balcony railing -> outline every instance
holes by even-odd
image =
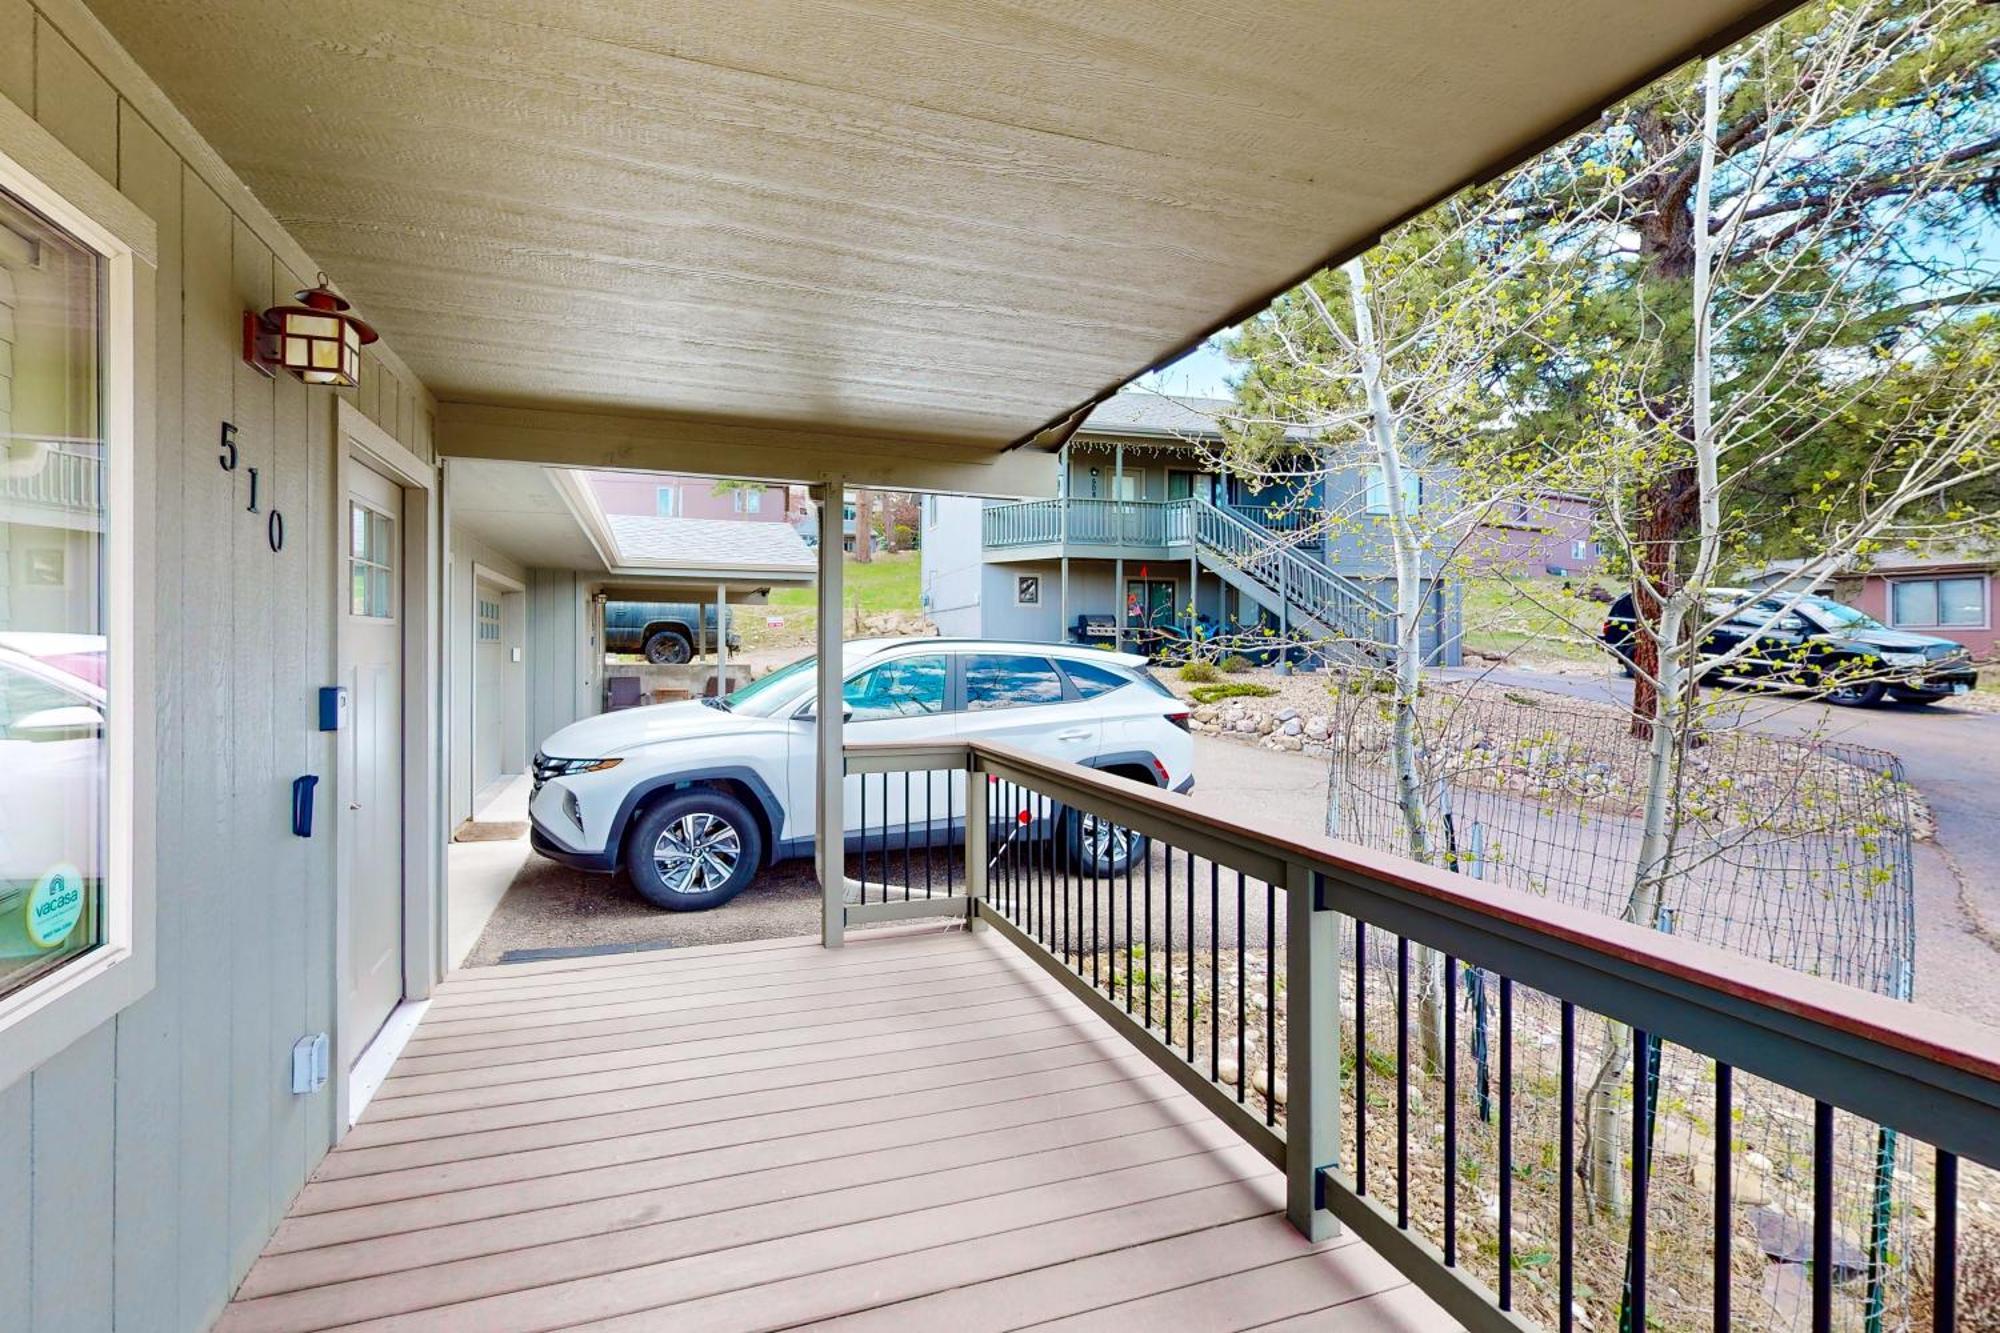
[[[1194,539],[1199,510],[1220,512],[1272,532],[1299,533],[1312,526],[1312,514],[1257,506],[1230,505],[1218,506],[1186,497],[1168,501],[1117,500],[1085,498],[1035,500],[987,507],[982,513],[983,541],[987,548],[1019,547],[1067,542],[1074,545],[1164,547],[1189,545]],[[1069,514],[1065,532],[1064,508]]]
[[[0,437],[0,499],[95,514],[102,506],[99,447],[94,444],[49,442],[23,437]]]
[[[1469,1329],[1582,1328],[1606,1328],[1771,1326],[1756,1233],[1738,1205],[1737,1173],[1792,1174],[1811,1328],[1954,1327],[1958,1298],[1958,1158],[2000,1166],[2000,1050],[1984,1031],[1962,1020],[1655,931],[1322,837],[1245,828],[1208,804],[1002,745],[850,746],[846,769],[887,794],[912,771],[954,833],[898,839],[893,801],[871,800],[876,873],[848,883],[848,921],[946,914],[1004,934],[1288,1176],[1290,1219],[1312,1238],[1344,1224]],[[1899,1161],[1928,1176],[1933,1222],[1921,1299],[1910,1292],[1911,1256],[1891,1238],[1890,1181],[1909,1180]],[[1583,1134],[1623,1123],[1626,1146],[1600,1143],[1590,1156],[1616,1173],[1630,1204],[1587,1206],[1578,1189]],[[1781,1116],[1811,1136],[1795,1162],[1774,1164],[1738,1147],[1748,1116]],[[1669,1057],[1699,1071],[1702,1087],[1663,1110],[1659,1070]],[[1677,1128],[1676,1160],[1702,1158],[1705,1171],[1656,1169],[1666,1115]],[[916,897],[907,852],[957,864],[925,871],[941,891]],[[1585,1103],[1609,1093],[1610,1119],[1591,1119]],[[1896,1136],[1933,1145],[1922,1162]]]

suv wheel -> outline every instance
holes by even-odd
[[[687,663],[692,658],[692,645],[688,638],[676,630],[664,629],[655,632],[646,639],[643,648],[644,655],[650,663],[658,665],[677,665]]]
[[[1837,684],[1827,689],[1824,697],[1827,703],[1845,707],[1870,707],[1880,702],[1887,691],[1881,682],[1851,682],[1844,684]]]
[[[1071,864],[1087,872],[1102,874],[1120,873],[1144,857],[1149,842],[1145,834],[1113,824],[1091,813],[1071,809],[1065,817],[1065,845]]]
[[[753,880],[762,862],[762,835],[753,817],[741,802],[724,792],[692,789],[672,796],[648,809],[633,828],[626,845],[624,866],[636,890],[652,904],[673,911],[705,910],[725,904]]]

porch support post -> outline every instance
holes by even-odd
[[[1113,511],[1116,516],[1116,539],[1121,556],[1114,564],[1114,596],[1117,612],[1115,646],[1118,651],[1124,652],[1127,632],[1127,606],[1124,579],[1123,547],[1127,540],[1127,513],[1122,488],[1124,445],[1116,442],[1114,449]]]
[[[1069,446],[1066,442],[1059,450],[1057,488],[1058,504],[1059,592],[1059,618],[1055,642],[1062,643],[1069,623],[1069,574],[1068,539],[1070,486],[1069,473]]]
[[[1319,1197],[1319,1169],[1339,1166],[1341,1034],[1337,1006],[1340,983],[1340,944],[1335,913],[1316,908],[1316,872],[1307,864],[1291,862],[1286,876],[1286,947],[1287,1095],[1286,1164],[1288,1220],[1309,1240],[1322,1241],[1337,1233],[1337,1221]]]
[[[844,857],[844,782],[842,682],[842,509],[844,490],[841,478],[831,477],[811,490],[818,511],[820,539],[817,552],[817,678],[815,782],[815,864],[822,891],[822,938],[825,948],[842,946],[845,920]]]
[[[716,615],[717,620],[716,633],[717,697],[721,697],[729,693],[727,682],[728,659],[727,630],[728,605],[726,584],[717,583]]]

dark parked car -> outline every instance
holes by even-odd
[[[695,604],[613,601],[605,604],[605,648],[608,653],[642,653],[653,664],[680,664],[690,661],[695,651],[700,611]],[[705,641],[713,644],[717,625],[716,607],[708,605],[705,616]],[[727,646],[733,651],[740,647],[740,639],[731,622]]]
[[[1717,674],[1765,679],[1818,690],[1829,703],[1855,707],[1871,706],[1887,698],[1924,705],[1974,688],[1977,677],[1968,648],[1950,640],[1889,628],[1861,611],[1824,597],[1761,596],[1739,589],[1712,589],[1702,620],[1719,622],[1702,646],[1702,659],[1710,660],[1748,641],[1746,650]],[[1631,674],[1630,652],[1637,624],[1630,592],[1613,602],[1601,631],[1601,639]]]

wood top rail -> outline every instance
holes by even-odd
[[[1100,798],[1108,805],[1168,825],[1201,831],[1210,842],[1239,851],[1248,864],[1267,867],[1273,860],[1302,862],[1332,879],[1364,886],[1384,886],[1453,913],[1565,945],[1570,951],[1649,971],[1921,1059],[1994,1085],[1993,1100],[2000,1101],[2000,1034],[1962,1017],[1923,1007],[1515,890],[1320,835],[1250,829],[1197,794],[1178,795],[998,742],[960,742],[969,769],[1033,778]],[[851,744],[846,752],[875,766],[905,752],[931,759],[941,747],[892,742]]]

